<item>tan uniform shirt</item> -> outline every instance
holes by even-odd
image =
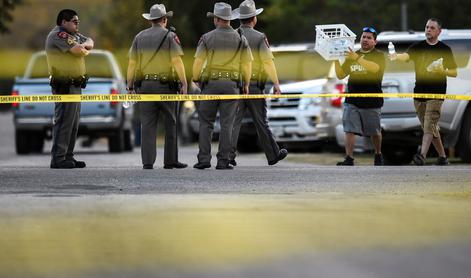
[[[262,61],[274,59],[274,57],[271,51],[267,38],[264,33],[262,33],[249,26],[245,25],[241,25],[240,27],[243,31],[243,33],[247,40],[249,44],[254,59],[252,63],[252,74],[257,75],[263,70],[263,66]]]
[[[143,71],[143,74],[158,74],[171,72],[172,65],[171,58],[178,56],[183,56],[183,51],[178,37],[174,32],[169,32],[159,51],[148,65],[146,65],[150,60],[168,31],[169,30],[159,25],[157,25],[142,31],[138,34],[136,36],[129,51],[129,58],[136,61],[138,63],[137,67]]]
[[[200,58],[207,61],[207,64],[212,59],[211,66],[210,64],[211,69],[215,69],[229,71],[234,71],[238,72],[240,68],[240,63],[247,62],[251,62],[253,58],[247,39],[242,35],[242,43],[236,57],[228,64],[227,64],[235,54],[238,48],[241,38],[238,32],[231,27],[227,27],[219,27],[205,34],[200,38],[197,49],[195,54],[195,58]]]
[[[51,31],[47,37],[45,47],[47,57],[49,73],[66,77],[76,77],[84,75],[86,72],[84,57],[73,55],[69,50],[77,44],[84,43],[88,38],[78,33],[74,35],[67,33],[61,26],[57,26],[51,30]],[[54,68],[56,72],[52,72]]]

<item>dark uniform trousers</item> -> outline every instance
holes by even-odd
[[[213,101],[201,101],[198,106],[199,124],[199,146],[198,161],[201,163],[206,163],[210,164],[211,158],[211,141],[217,112],[219,111],[220,117],[221,130],[219,136],[219,145],[217,155],[218,165],[227,165],[229,161],[229,156],[232,146],[231,142],[233,126],[238,104],[237,100],[217,100]],[[239,89],[236,82],[229,80],[210,80],[201,93],[203,94],[239,94]]]
[[[65,160],[72,160],[74,155],[73,153],[78,132],[80,118],[81,102],[73,103],[60,103],[55,103],[53,131],[53,145],[51,151],[53,164]],[[81,87],[71,86],[69,94],[81,94]],[[57,92],[52,88],[52,94],[60,94],[64,92]]]
[[[267,116],[267,108],[266,99],[246,99],[239,100],[239,105],[236,116],[232,133],[232,146],[229,158],[232,160],[236,158],[237,144],[240,130],[246,110],[248,109],[253,119],[257,134],[268,161],[274,161],[278,156],[280,149],[269,127]],[[250,94],[263,94],[263,91],[259,87],[252,83],[249,88]]]
[[[165,139],[164,156],[164,165],[178,163],[177,121],[176,116],[176,102],[139,102],[141,125],[141,155],[143,164],[154,164],[156,159],[156,149],[157,129],[158,119],[161,111],[164,115]],[[170,91],[168,84],[164,84],[158,81],[143,81],[142,86],[139,91],[139,93],[146,94],[176,94],[176,91]]]

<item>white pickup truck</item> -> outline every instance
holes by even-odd
[[[342,98],[281,98],[279,99],[271,99],[267,102],[269,123],[277,142],[290,148],[301,148],[317,149],[322,147],[322,143],[329,141],[335,141],[335,126],[341,122],[342,110]],[[341,93],[345,90],[345,82],[336,78],[332,62],[324,60],[314,49],[314,44],[297,44],[293,45],[283,45],[272,47],[281,80],[286,82],[280,86],[283,95],[298,94]]]
[[[131,136],[131,129],[132,109],[124,109],[120,103],[116,102],[87,102],[82,103],[79,130],[79,136],[87,136],[93,138],[108,137],[109,152],[121,152],[125,150],[132,150],[133,146]],[[51,132],[54,109],[54,103],[17,103],[13,106],[15,133],[16,153],[22,154],[42,152],[45,140],[51,138]],[[85,59],[87,72],[90,77],[87,87],[83,90],[82,94],[126,94],[124,80],[116,60],[110,52],[101,50],[93,50]],[[45,51],[34,53],[30,60],[24,75],[15,79],[12,95],[46,95],[51,94],[49,83],[47,64]]]

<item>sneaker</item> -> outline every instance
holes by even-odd
[[[65,159],[68,161],[72,161],[75,165],[74,169],[75,168],[84,168],[86,167],[86,163],[83,161],[78,161],[73,158],[71,159]]]
[[[379,154],[375,154],[374,159],[374,166],[384,166],[384,159],[381,153]]]
[[[195,164],[194,164],[193,168],[202,170],[208,168],[212,167],[211,166],[211,164],[210,163],[206,163],[199,162]]]
[[[175,169],[173,168],[179,169],[186,168],[188,165],[184,163],[178,162],[171,164],[165,164],[163,168],[166,169]]]
[[[415,165],[420,166],[424,166],[425,164],[425,159],[423,155],[421,154],[415,154],[413,157],[413,163],[414,161]]]
[[[443,166],[448,165],[450,164],[447,158],[448,157],[438,157],[437,161],[436,161],[435,165],[439,166]]]
[[[71,169],[76,168],[74,162],[69,160],[61,160],[63,161],[55,162],[51,162],[50,167],[52,169]]]
[[[229,164],[233,166],[237,166],[237,162],[233,159],[229,161]]]
[[[278,163],[280,161],[287,157],[288,153],[289,152],[285,149],[280,149],[279,154],[278,152],[278,156],[277,158],[273,160],[268,162],[268,165],[274,165]]]
[[[153,165],[151,164],[144,164],[143,167],[143,169],[150,170],[148,169],[153,169]]]
[[[347,155],[344,160],[344,161],[339,162],[335,165],[340,166],[354,166],[354,159],[351,157]]]

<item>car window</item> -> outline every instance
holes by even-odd
[[[90,55],[85,57],[85,60],[87,73],[90,77],[101,78],[113,78],[113,76],[112,67],[108,58],[105,54],[92,54]]]
[[[47,63],[46,56],[44,55],[40,55],[39,57],[38,55],[34,61],[30,77],[28,78],[46,78],[49,76]]]
[[[278,76],[281,82],[292,81],[302,81],[327,77],[331,62],[325,61],[320,55],[315,52],[307,51],[280,51],[278,52],[273,52],[275,59],[275,63],[277,70]]]
[[[462,68],[466,67],[470,58],[471,48],[471,39],[463,39],[461,40],[443,40],[443,42],[450,46],[453,52],[458,68]],[[385,72],[414,72],[414,64],[409,62],[410,63],[403,63],[394,61],[390,61],[387,59],[385,70]],[[396,51],[396,52],[400,53],[405,52],[410,45],[417,41],[407,41],[395,42],[393,41]],[[388,41],[382,41],[377,43],[377,49],[387,53]]]
[[[85,58],[87,73],[90,77],[101,78],[113,78],[112,67],[108,58],[105,54],[97,53],[93,53]],[[36,57],[33,64],[31,74],[29,78],[46,78],[49,76],[46,55],[41,55]]]

